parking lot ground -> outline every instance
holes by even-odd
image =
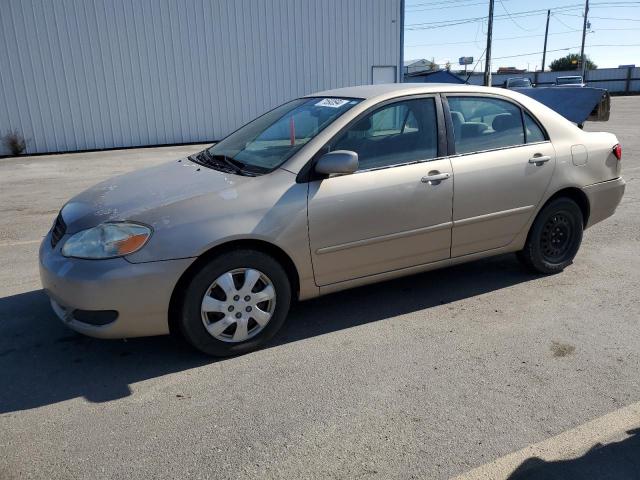
[[[240,357],[220,360],[204,357],[165,337],[113,341],[95,340],[70,332],[55,318],[40,287],[37,272],[37,246],[64,201],[84,188],[111,175],[151,165],[200,149],[196,146],[132,150],[0,160],[0,478],[382,478],[572,478],[590,471],[589,478],[637,478],[640,470],[640,406],[640,137],[640,97],[613,97],[611,121],[586,128],[616,132],[623,146],[623,172],[628,190],[615,216],[587,231],[575,263],[561,274],[546,277],[529,274],[509,255],[335,294],[296,305],[283,332],[266,349]]]

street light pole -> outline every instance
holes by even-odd
[[[488,29],[487,36],[486,59],[485,63],[484,84],[486,86],[491,86],[492,82],[491,67],[491,56],[492,34],[493,21],[494,9],[494,0],[489,0],[489,6]]]
[[[585,70],[585,56],[584,51],[585,47],[586,31],[588,22],[589,0],[586,0],[585,6],[584,17],[583,28],[582,39],[580,59],[581,59],[581,72],[584,82]]]
[[[550,15],[550,9],[548,9],[547,14],[546,26],[543,51],[542,64],[541,71],[544,72],[545,66],[546,56],[549,27]]]

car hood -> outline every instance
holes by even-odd
[[[156,166],[143,169],[109,179],[90,188],[70,200],[62,209],[62,216],[67,226],[67,232],[72,233],[95,226],[103,222],[131,220],[149,224],[155,227],[157,223],[172,221],[162,213],[165,208],[206,196],[212,196],[211,205],[226,203],[214,200],[238,200],[243,185],[256,181],[261,177],[247,177],[219,171],[196,164],[185,158]]]

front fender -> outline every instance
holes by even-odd
[[[155,213],[152,219],[146,218],[146,222],[154,227],[154,234],[146,245],[139,251],[126,257],[130,263],[152,262],[173,259],[198,257],[216,247],[239,240],[256,240],[272,244],[286,253],[295,265],[300,279],[301,297],[306,285],[314,285],[308,239],[307,216],[307,184],[299,184],[292,182],[274,185],[277,176],[265,183],[257,190],[238,192],[240,197],[212,206],[212,202],[221,200],[207,196],[188,199],[178,204],[168,206]],[[295,177],[287,171],[280,175],[289,180]]]

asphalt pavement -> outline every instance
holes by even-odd
[[[239,478],[488,478],[573,478],[587,472],[608,472],[611,478],[640,478],[640,458],[640,360],[640,97],[615,97],[609,123],[587,125],[587,129],[615,132],[623,146],[623,172],[628,189],[615,216],[585,232],[583,245],[573,265],[557,276],[539,276],[524,272],[512,254],[335,294],[296,305],[282,333],[266,349],[240,357],[218,360],[203,356],[166,337],[111,341],[91,339],[69,331],[55,318],[38,283],[37,247],[64,201],[88,186],[113,175],[165,161],[201,149],[193,146],[0,159],[0,479]]]

